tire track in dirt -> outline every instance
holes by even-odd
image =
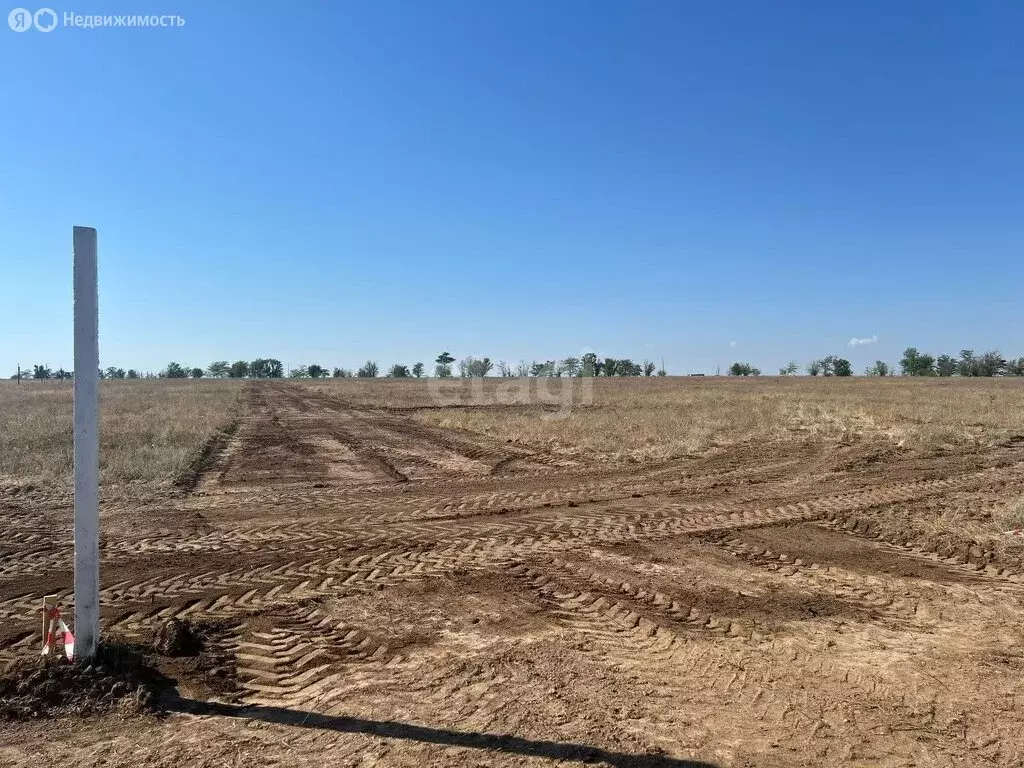
[[[849,721],[848,695],[853,690],[866,697],[885,702],[889,719],[917,723],[935,700],[908,690],[900,691],[882,676],[825,660],[797,638],[777,641],[778,631],[726,615],[699,610],[656,589],[604,577],[600,571],[554,559],[541,564],[517,564],[507,571],[536,593],[559,624],[583,640],[583,648],[610,668],[648,679],[653,675],[669,690],[678,688],[678,701],[692,700],[695,690],[708,698],[707,706],[726,706],[751,723],[764,723],[776,736],[791,730],[795,736],[835,728],[838,721]],[[845,692],[843,697],[813,706],[803,693],[807,679]],[[589,584],[611,589],[611,593],[589,589]],[[673,685],[673,681],[686,679],[687,685]]]
[[[282,383],[247,386],[237,430],[204,464],[193,495],[142,498],[137,492],[105,490],[104,519],[114,523],[103,540],[101,606],[104,631],[144,640],[166,618],[230,620],[237,675],[248,703],[343,714],[353,696],[377,695],[381,702],[475,728],[510,731],[529,674],[494,650],[513,648],[524,658],[539,643],[590,659],[630,691],[653,689],[672,700],[663,720],[666,733],[691,732],[696,721],[725,741],[746,727],[766,750],[772,738],[831,750],[835,744],[875,744],[888,723],[941,740],[957,701],[923,673],[950,647],[994,655],[1023,610],[1017,575],[949,564],[845,530],[842,522],[892,505],[978,492],[1024,473],[1019,449],[956,457],[865,458],[856,446],[835,451],[805,444],[769,450],[745,445],[728,454],[640,465],[563,466],[563,459],[467,433],[447,433],[386,410],[354,406],[334,397]],[[70,510],[66,493],[0,502],[0,659],[36,650],[40,597],[55,592],[66,611],[72,611]],[[495,611],[508,614],[512,600],[523,602],[527,627],[447,624],[419,644],[387,631],[392,617],[379,605],[422,605],[424,615],[402,614],[416,628],[482,600],[478,585],[487,577],[509,585]],[[819,557],[760,544],[761,540],[807,542],[811,528],[876,548],[906,567],[943,567],[951,583],[869,571]],[[629,572],[637,552],[705,559],[708,577],[698,594],[669,563]],[[1014,658],[982,655],[977,663],[948,667],[953,672],[1015,664]],[[910,736],[889,735],[904,755],[934,764]],[[957,620],[976,606],[981,629]],[[1006,689],[979,675],[978,691]],[[714,578],[733,581],[716,593]]]
[[[387,648],[387,644],[358,627],[335,622],[315,605],[298,604],[262,617],[262,623],[272,625],[264,629],[252,632],[241,643],[237,654],[239,679],[251,702],[286,702],[292,706],[301,706],[316,698],[343,669],[354,663],[369,662],[379,665],[401,658]]]
[[[613,511],[599,509],[599,504],[563,509],[559,508],[518,518],[457,518],[453,520],[430,521],[416,520],[389,524],[348,521],[312,527],[300,522],[253,530],[242,527],[211,532],[181,542],[165,534],[137,540],[110,542],[103,548],[103,565],[129,564],[132,557],[147,553],[188,553],[255,554],[300,560],[311,553],[320,554],[325,546],[342,547],[350,551],[369,550],[401,543],[408,546],[437,545],[458,546],[477,541],[525,537],[527,547],[558,546],[559,542],[577,541],[582,547],[588,539],[605,542],[652,539],[694,532],[697,526],[712,531],[861,512],[877,506],[908,501],[972,484],[993,471],[984,470],[956,478],[906,483],[847,494],[831,495],[770,509],[751,509],[743,504],[688,504],[650,498],[632,500]],[[0,582],[34,573],[69,569],[71,562],[70,542],[66,541],[62,551],[28,551],[4,562],[0,569]],[[0,600],[0,617],[5,613]]]
[[[533,535],[507,535],[505,531],[488,531],[489,535],[467,538],[435,539],[431,547],[384,551],[377,554],[352,557],[309,557],[310,552],[282,563],[278,558],[264,565],[155,576],[116,582],[100,589],[101,608],[108,610],[139,607],[127,618],[107,624],[107,629],[123,627],[133,632],[172,617],[185,619],[197,616],[236,617],[297,600],[331,596],[464,569],[485,569],[499,567],[517,558],[538,553],[564,551],[593,543],[647,540],[809,518],[804,510],[768,510],[751,512],[699,515],[660,521],[649,530],[625,520],[598,519],[581,530],[561,523],[545,523],[543,531],[534,528]],[[20,621],[30,628],[43,594],[55,593],[70,610],[72,599],[69,575],[61,589],[50,586],[0,601],[0,620]],[[384,542],[394,543],[394,535],[384,535]],[[0,640],[0,653],[6,647]],[[292,550],[285,555],[300,555]]]

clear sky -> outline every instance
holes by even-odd
[[[0,26],[0,140],[0,375],[37,361],[71,368],[71,227],[80,223],[100,231],[101,364],[156,371],[172,359],[202,367],[214,360],[275,356],[290,366],[431,361],[441,350],[511,360],[565,357],[590,347],[602,356],[665,359],[670,374],[710,370],[744,359],[771,373],[786,362],[839,353],[859,371],[878,357],[894,364],[908,344],[940,354],[970,347],[1024,356],[1024,4],[1017,2],[719,2],[576,0],[374,0],[370,2],[82,2],[52,8],[79,14],[180,13],[184,27],[32,30],[20,34]],[[878,340],[851,348],[851,337]]]

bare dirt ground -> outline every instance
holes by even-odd
[[[104,632],[144,641],[167,617],[220,622],[219,652],[233,664],[230,676],[216,679],[181,666],[169,716],[63,718],[41,722],[0,721],[0,765],[212,765],[442,766],[596,764],[615,766],[1014,766],[1024,761],[1024,579],[1018,566],[977,548],[935,554],[878,538],[874,515],[947,504],[986,506],[1024,493],[1024,443],[929,453],[885,452],[866,444],[741,444],[711,456],[642,463],[596,463],[424,423],[397,409],[376,409],[324,391],[281,383],[247,385],[237,424],[211,446],[208,459],[178,492],[104,491],[101,595]],[[0,661],[38,652],[41,595],[57,592],[71,612],[71,498],[62,490],[0,496]]]

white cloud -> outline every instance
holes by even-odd
[[[876,334],[871,337],[861,338],[851,337],[848,343],[848,347],[854,347],[876,343],[878,342],[878,335]]]
[[[736,347],[737,343],[735,340],[733,340],[729,342],[729,346],[732,348]]]

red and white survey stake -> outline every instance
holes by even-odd
[[[68,661],[74,661],[75,641],[74,636],[62,618],[56,603],[56,596],[45,596],[43,604],[43,641],[42,656],[47,656],[52,653],[59,638],[63,645],[64,653]]]

